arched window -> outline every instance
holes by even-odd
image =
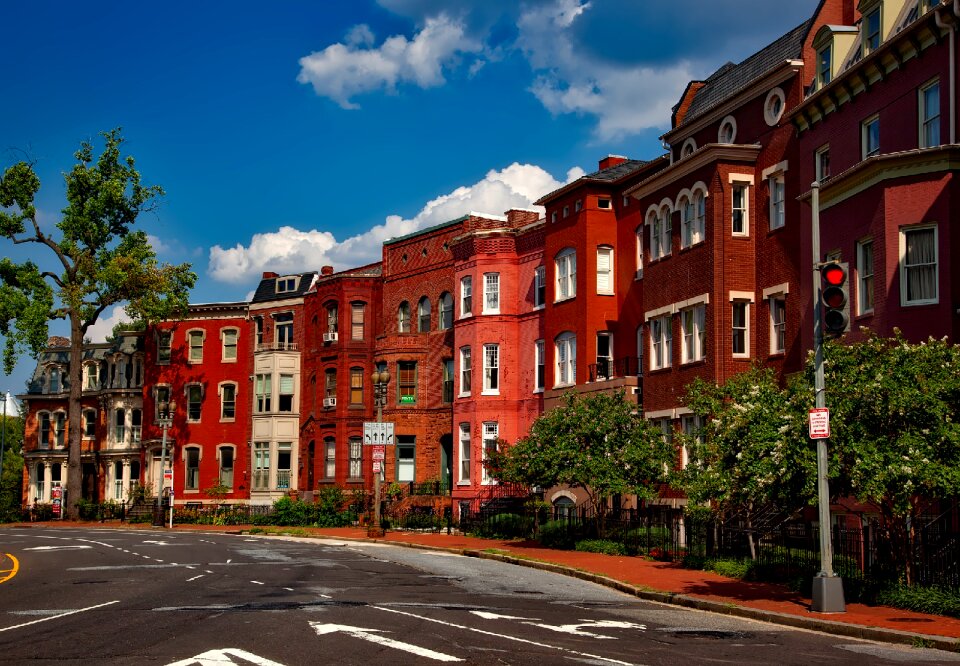
[[[555,340],[555,369],[554,386],[568,386],[576,383],[576,337],[574,333],[570,332],[563,332]]]
[[[429,299],[425,296],[420,299],[418,306],[418,332],[430,332],[430,325],[431,307]]]
[[[576,296],[576,251],[572,248],[566,248],[558,253],[555,258],[555,302]]]
[[[448,292],[444,292],[440,295],[439,302],[439,320],[438,325],[439,329],[444,330],[451,328],[453,320],[453,300],[452,295]]]
[[[398,308],[397,318],[398,333],[410,333],[410,307],[408,301],[402,301]]]

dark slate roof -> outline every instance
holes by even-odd
[[[84,344],[82,355],[83,361],[96,361],[100,362],[119,353],[130,355],[136,352],[142,352],[144,348],[144,337],[142,332],[133,332],[122,335],[112,342]],[[26,383],[26,394],[42,394],[44,385],[46,369],[49,364],[58,365],[67,370],[70,364],[70,351],[69,346],[53,346],[44,350],[40,355],[32,376]],[[63,394],[69,390],[69,376],[64,376],[62,380]]]
[[[585,175],[543,196],[535,203],[542,206],[548,201],[580,184],[587,182],[592,182],[612,184],[648,165],[655,160],[647,161],[629,159],[619,164]]]
[[[802,55],[802,48],[810,23],[809,20],[798,26],[769,45],[744,60],[738,65],[728,62],[715,71],[705,82],[704,86],[697,92],[681,126],[689,123],[747,87],[756,80],[791,59],[799,59]]]
[[[401,236],[386,239],[382,245],[389,245],[414,238],[418,236],[430,233],[443,228],[461,223],[469,219],[471,215],[478,215],[480,214],[471,213],[459,217],[455,219],[447,221],[428,227],[423,228]]]
[[[256,303],[274,300],[278,300],[301,297],[307,292],[314,278],[315,272],[306,272],[308,273],[279,275],[278,277],[288,277],[299,275],[299,281],[296,290],[280,293],[276,293],[276,282],[277,278],[265,278],[261,280],[255,292],[251,302]]]

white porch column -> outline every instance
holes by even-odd
[[[125,457],[122,462],[122,500],[128,500],[130,496],[131,480],[131,460]]]

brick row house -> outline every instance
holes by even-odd
[[[823,259],[838,259],[850,265],[851,340],[863,325],[884,335],[899,327],[910,339],[956,335],[958,278],[950,261],[955,238],[949,223],[955,191],[957,40],[960,3],[923,0],[822,0],[812,16],[738,64],[726,63],[703,81],[690,81],[671,112],[671,128],[661,137],[667,152],[645,160],[608,156],[595,171],[539,198],[540,211],[512,210],[500,215],[474,213],[383,243],[381,261],[361,268],[280,275],[266,272],[250,302],[192,306],[187,318],[84,350],[92,380],[83,404],[94,424],[84,442],[84,495],[120,499],[137,482],[157,488],[161,431],[156,420],[157,397],[179,403],[170,430],[177,502],[211,502],[201,491],[219,481],[230,487],[229,501],[265,504],[292,492],[307,498],[320,487],[372,488],[372,459],[361,442],[363,423],[377,417],[371,373],[385,369],[390,375],[382,418],[395,424],[396,445],[387,451],[383,479],[447,497],[456,512],[470,511],[502,490],[486,474],[482,462],[498,441],[514,442],[567,392],[625,391],[668,437],[698,425],[684,405],[684,387],[696,377],[719,383],[757,363],[782,375],[799,371],[812,344],[812,181],[818,181]],[[65,350],[57,340],[41,358],[28,392],[25,502],[44,501],[64,478]],[[567,506],[584,500],[574,489],[549,489],[546,499]],[[685,500],[667,488],[658,502],[677,509]],[[634,507],[632,498],[618,498],[618,507]],[[685,465],[686,452],[677,450],[676,465]]]

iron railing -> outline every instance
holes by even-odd
[[[623,357],[618,359],[598,358],[596,363],[589,364],[589,382],[604,381],[616,378],[635,376],[641,376],[642,372],[640,365],[640,359],[637,357]]]

